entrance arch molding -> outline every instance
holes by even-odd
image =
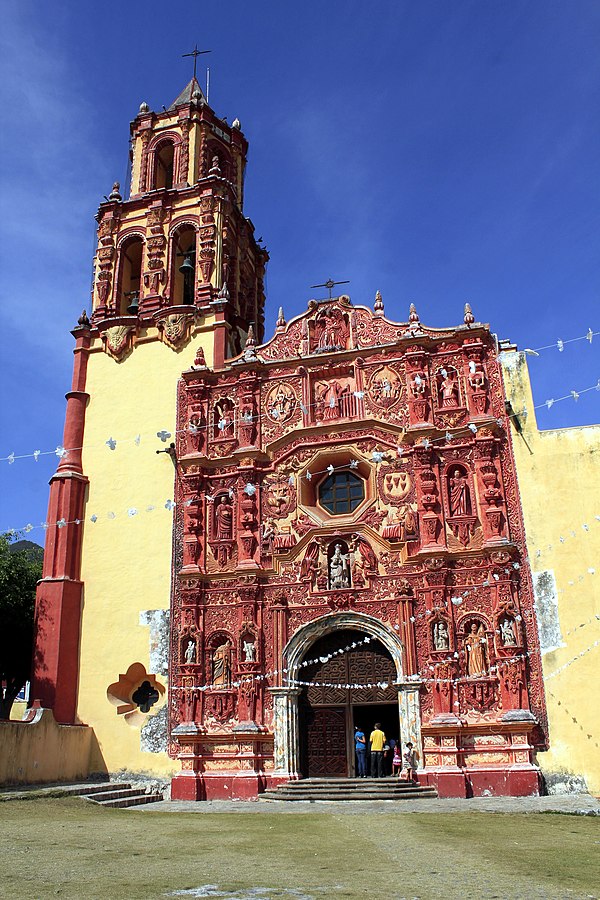
[[[401,680],[403,676],[402,644],[398,637],[376,618],[360,613],[347,611],[324,615],[300,627],[290,639],[283,650],[284,663],[287,662],[288,676],[291,680],[297,678],[300,665],[304,657],[316,641],[326,635],[341,630],[350,629],[365,632],[368,636],[380,641],[390,654],[396,668],[397,679]]]
[[[283,651],[283,664],[287,671],[287,679],[293,683],[298,677],[301,662],[318,639],[328,634],[348,629],[362,632],[374,639],[378,639],[390,654],[397,671],[400,730],[401,741],[412,740],[419,753],[421,746],[419,688],[420,678],[416,682],[405,679],[403,673],[402,644],[398,636],[380,621],[372,616],[349,611],[326,614],[300,627],[288,641]],[[295,780],[299,778],[300,742],[298,704],[301,687],[294,685],[270,688],[274,706],[274,748],[275,764],[273,774],[276,780]]]

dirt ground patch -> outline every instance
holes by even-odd
[[[209,897],[233,900],[322,900],[326,898],[383,898],[387,900],[445,898],[597,898],[600,881],[600,820],[591,818],[554,815],[502,815],[465,812],[452,814],[367,812],[363,817],[328,814],[235,813],[175,814],[103,809],[76,798],[5,802],[0,808],[1,897],[11,898],[43,898],[50,897],[131,900],[170,897]]]

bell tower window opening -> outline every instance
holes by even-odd
[[[162,144],[157,150],[156,154],[154,187],[157,189],[172,189],[174,181],[174,145],[170,141]]]
[[[353,512],[362,502],[365,498],[365,487],[363,479],[349,471],[332,472],[318,487],[318,499],[321,506],[332,515],[341,515]]]
[[[123,243],[120,253],[119,311],[121,315],[129,314],[136,315],[138,311],[141,285],[141,280],[143,245],[142,239],[137,237]]]
[[[172,301],[173,305],[193,305],[195,297],[196,265],[196,234],[193,227],[187,225],[175,234],[173,241],[173,282]]]

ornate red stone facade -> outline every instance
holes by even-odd
[[[184,372],[178,390],[177,472],[170,664],[170,753],[181,760],[182,772],[173,779],[173,796],[185,798],[252,797],[269,786],[313,774],[353,774],[352,723],[360,714],[366,728],[383,715],[390,733],[417,746],[421,762],[420,781],[436,785],[441,795],[464,796],[486,792],[522,795],[539,791],[534,755],[546,742],[545,707],[530,572],[526,563],[523,524],[495,337],[466,310],[464,326],[440,330],[423,327],[413,306],[406,325],[387,321],[379,295],[373,312],[343,297],[309,304],[307,312],[286,324],[281,313],[273,339],[257,348],[251,333],[245,351],[218,370],[201,365]],[[344,750],[330,759],[319,753],[320,735],[334,734]],[[329,503],[331,484],[334,491],[356,491],[344,512]]]

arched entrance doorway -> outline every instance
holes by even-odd
[[[419,700],[420,678],[404,679],[402,659],[402,645],[397,634],[381,621],[369,615],[349,611],[329,614],[300,627],[289,640],[282,652],[286,678],[283,686],[271,688],[274,711],[274,762],[273,779],[275,783],[301,778],[306,770],[301,763],[301,755],[308,740],[301,731],[300,712],[300,699],[304,685],[297,683],[310,680],[306,677],[307,668],[302,662],[316,658],[315,647],[321,639],[350,631],[358,635],[362,641],[368,636],[373,646],[380,645],[392,661],[395,685],[384,690],[389,693],[390,703],[387,714],[392,715],[392,696],[395,695],[396,712],[393,721],[399,723],[399,737],[402,743],[411,740],[422,758],[420,704]],[[353,699],[351,722],[347,705],[342,727],[341,719],[335,727],[347,735],[350,727],[360,723],[367,732],[374,723],[366,721],[374,704],[371,697],[362,705],[359,692]],[[374,707],[383,710],[387,701],[387,693],[380,700],[380,705]],[[379,651],[378,660],[385,658],[385,654]],[[364,720],[358,723],[354,716]],[[348,756],[346,737],[346,761]],[[344,639],[343,647],[349,643]]]
[[[300,678],[303,683],[298,699],[300,754],[300,772],[303,777],[346,777],[355,775],[354,729],[357,725],[369,735],[376,721],[380,723],[387,737],[399,740],[399,717],[396,667],[389,652],[379,640],[367,638],[368,643],[364,643],[365,632],[345,628],[323,636],[309,648],[300,666]],[[312,661],[309,666],[303,664],[308,660]]]

